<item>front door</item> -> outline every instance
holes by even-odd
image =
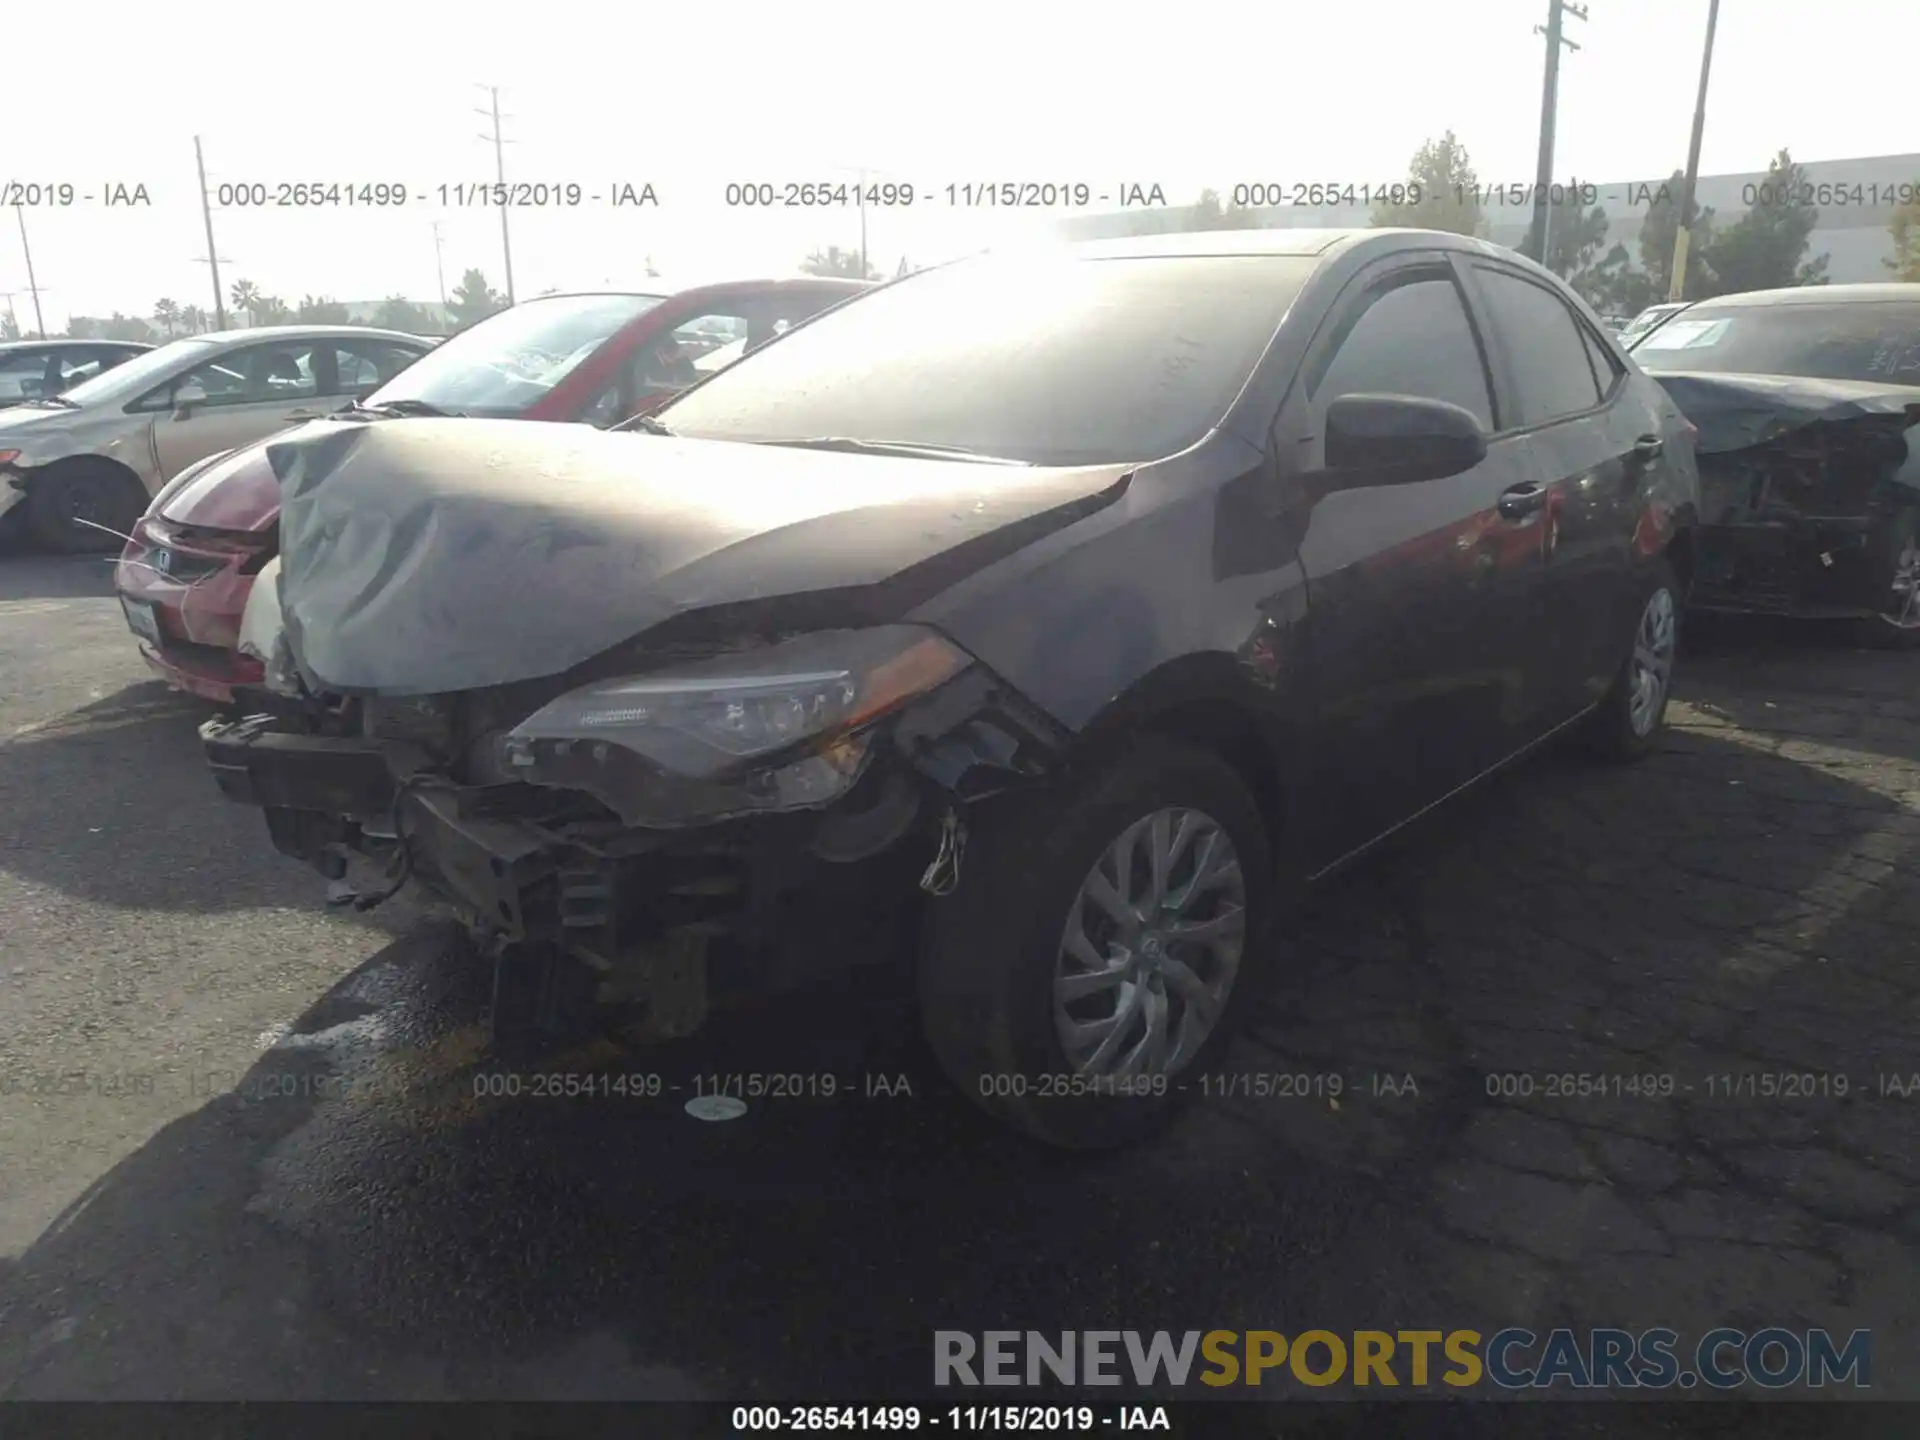
[[[1537,617],[1543,513],[1523,498],[1531,468],[1525,438],[1503,439],[1485,351],[1452,266],[1437,258],[1395,263],[1354,283],[1310,352],[1305,375],[1308,446],[1316,466],[1326,404],[1345,394],[1390,394],[1445,401],[1469,410],[1493,436],[1486,460],[1463,474],[1420,483],[1335,493],[1316,504],[1299,551],[1309,591],[1308,676],[1314,691],[1317,767],[1310,850],[1317,864],[1331,864],[1480,774],[1525,742],[1527,681],[1539,647]]]
[[[259,441],[290,425],[325,414],[339,402],[327,393],[336,387],[326,383],[335,371],[332,352],[324,343],[296,338],[257,343],[201,364],[143,398],[141,407],[152,411],[152,445],[162,483],[188,465],[206,456]]]

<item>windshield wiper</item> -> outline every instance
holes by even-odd
[[[873,440],[836,436],[756,442],[772,446],[852,453],[927,458],[1009,466],[1029,467],[1032,462],[985,454],[963,447]]]
[[[396,418],[414,417],[437,418],[465,418],[462,412],[445,410],[424,401],[415,399],[400,399],[371,405],[356,400],[339,413],[373,415]]]
[[[77,409],[81,407],[77,403],[62,396],[41,396],[26,402],[28,405],[45,408],[54,408]]]
[[[633,417],[612,428],[622,430],[638,430],[651,435],[673,437],[676,433],[664,423],[650,415],[644,414]]]

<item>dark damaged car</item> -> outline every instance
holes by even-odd
[[[530,998],[595,992],[650,1035],[683,1034],[728,998],[777,990],[861,957],[912,964],[931,1047],[965,1094],[1030,1133],[1069,1147],[1117,1143],[1160,1123],[1216,1057],[1265,966],[1283,899],[1475,780],[1564,731],[1615,757],[1645,753],[1663,720],[1698,497],[1689,433],[1676,409],[1559,281],[1508,251],[1450,234],[1226,231],[973,259],[897,281],[799,326],[624,434],[435,420],[307,433],[271,447],[282,488],[282,558],[246,618],[271,680],[248,718],[209,721],[202,740],[226,793],[263,808],[274,843],[348,887],[369,858],[385,867],[354,903],[371,905],[413,876],[463,910],[495,959],[496,1029],[534,1015]]]
[[[1868,645],[1904,649],[1920,647],[1920,284],[1866,284],[1750,293],[1687,306],[1635,345],[1633,356],[1664,385],[1696,428],[1702,493],[1699,569],[1692,603],[1698,609],[1768,613],[1851,622],[1854,634]]]

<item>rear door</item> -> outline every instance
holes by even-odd
[[[1335,493],[1315,505],[1299,552],[1310,590],[1309,638],[1319,751],[1329,762],[1319,767],[1312,850],[1318,863],[1330,864],[1498,763],[1527,740],[1526,677],[1536,661],[1540,513],[1502,514],[1503,498],[1527,477],[1526,441],[1516,437],[1492,440],[1486,460],[1466,473],[1416,484]],[[1304,377],[1305,415],[1290,401],[1281,423],[1280,446],[1317,467],[1326,405],[1343,394],[1396,394],[1460,404],[1496,437],[1505,429],[1482,340],[1453,266],[1444,254],[1388,261],[1357,278],[1337,303],[1309,352]]]
[[[1497,383],[1509,402],[1514,436],[1525,436],[1544,506],[1542,624],[1546,649],[1536,698],[1541,728],[1564,722],[1603,695],[1625,652],[1618,617],[1644,480],[1663,447],[1662,421],[1628,379],[1626,368],[1555,285],[1516,267],[1476,258],[1467,265],[1471,285],[1487,317]]]

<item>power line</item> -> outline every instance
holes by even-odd
[[[45,338],[46,334],[40,302],[40,291],[34,271],[27,231],[24,221],[24,206],[15,205],[30,291],[33,299],[37,338]]]
[[[207,249],[206,262],[210,267],[218,331],[227,330],[224,298],[221,289],[219,262],[214,237],[211,210],[201,138],[195,135],[194,142]]]
[[[1670,274],[1668,301],[1683,301],[1694,220],[1694,207],[1699,159],[1703,136],[1705,109],[1719,0],[1709,0],[1709,10],[1696,106],[1692,126]]]
[[[505,192],[503,146],[508,142],[502,134],[498,87],[482,86],[490,94],[490,108],[475,112],[491,119],[492,134],[479,137],[493,143],[496,159],[496,178],[500,189],[496,194],[499,204],[505,274],[506,294],[510,306],[516,302],[512,267],[508,212],[510,208],[506,202],[509,197]]]
[[[1578,51],[1579,45],[1562,34],[1563,17],[1569,15],[1584,22],[1588,18],[1587,9],[1568,0],[1549,0],[1548,20],[1544,27],[1536,26],[1534,33],[1546,36],[1546,56],[1540,128],[1540,137],[1532,220],[1529,230],[1526,253],[1537,262],[1546,264],[1550,223],[1549,199],[1552,183],[1560,54],[1562,47]]]

